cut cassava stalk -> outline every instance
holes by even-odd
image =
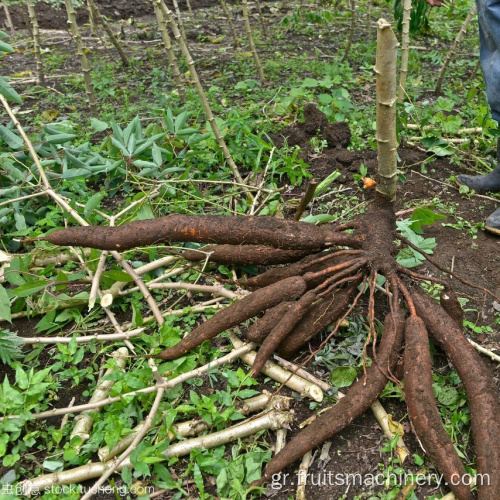
[[[268,360],[262,369],[262,373],[277,381],[295,391],[303,397],[307,397],[320,403],[324,397],[323,391],[315,384],[298,376],[274,363]],[[255,351],[250,350],[240,355],[241,360],[248,365],[252,366],[257,355]],[[228,332],[228,336],[231,342],[236,349],[240,349],[247,345],[255,346],[252,344],[244,344],[233,332]]]
[[[72,0],[64,0],[68,17],[68,23],[77,48],[77,53],[79,57],[85,84],[87,97],[89,104],[89,108],[92,115],[98,115],[97,103],[95,95],[90,66],[86,55],[79,28],[78,27],[76,19],[76,15]]]
[[[185,43],[187,44],[187,36],[185,30],[183,19],[177,0],[172,0],[172,2],[177,19],[177,24],[179,28],[180,32]]]
[[[455,57],[457,48],[463,39],[467,31],[469,25],[473,18],[476,13],[477,9],[476,3],[474,2],[450,50],[448,51],[442,67],[439,74],[435,89],[435,94],[440,94],[445,75],[449,64],[453,57]]]
[[[129,352],[126,347],[121,347],[111,354],[111,357],[116,360],[116,364],[112,367],[106,370],[101,380],[99,381],[89,402],[94,403],[107,398],[115,382],[114,380],[103,380],[106,376],[110,375],[117,370],[123,371]],[[75,418],[76,424],[71,433],[70,439],[76,436],[81,437],[81,444],[84,444],[90,437],[90,432],[94,423],[94,419],[90,414],[90,412],[83,412]]]
[[[393,314],[388,314],[384,322],[384,334],[377,352],[377,362],[374,361],[367,371],[366,379],[362,378],[353,385],[344,398],[340,399],[335,406],[320,416],[308,427],[295,436],[279,454],[275,456],[267,466],[261,479],[252,484],[260,485],[268,481],[276,474],[300,458],[306,453],[322,443],[350,424],[353,420],[366,411],[377,398],[387,382],[386,371],[394,369],[403,340],[404,332],[404,323],[400,311],[396,310]]]
[[[221,7],[227,20],[228,24],[233,40],[233,44],[234,48],[238,48],[239,46],[239,42],[229,9],[225,0],[220,0]]]
[[[349,33],[348,38],[342,59],[342,61],[346,61],[348,59],[354,36],[357,14],[357,0],[350,0],[351,14],[351,20]]]
[[[493,500],[497,498],[500,490],[500,447],[492,445],[492,437],[500,435],[500,402],[497,388],[490,373],[481,358],[475,351],[456,324],[436,302],[416,288],[412,294],[412,298],[418,315],[422,318],[430,334],[448,355],[464,386],[469,404],[471,415],[471,424],[477,460],[478,472],[482,479],[478,484],[479,493],[478,498],[482,500]]]
[[[87,0],[91,11],[97,22],[101,24],[103,27],[110,40],[116,49],[122,62],[125,67],[129,67],[129,61],[128,57],[125,53],[117,38],[114,34],[111,28],[104,17],[102,15],[97,5],[94,0]]]
[[[248,4],[247,0],[242,0],[242,7],[246,33],[249,46],[251,52],[257,69],[260,82],[263,84],[265,83],[265,77],[261,63],[256,49],[252,34],[248,12]]]
[[[267,26],[264,18],[260,2],[259,0],[256,0],[256,4],[258,12],[260,22],[262,29],[263,34],[265,39],[267,40],[268,38]]]
[[[464,480],[466,472],[450,438],[442,424],[433,393],[432,382],[432,368],[429,347],[428,334],[423,321],[417,316],[408,316],[405,327],[404,380],[405,396],[408,412],[413,429],[433,463],[444,478],[459,500],[472,500],[472,495],[469,487]]]
[[[42,84],[45,82],[45,78],[42,57],[41,52],[41,48],[39,26],[37,17],[33,2],[33,0],[26,0],[26,4],[28,9],[28,13],[32,29],[33,36],[32,38],[33,42],[35,59],[36,63],[37,81],[38,84]]]
[[[403,0],[402,36],[401,47],[401,60],[400,77],[399,81],[397,103],[403,103],[405,98],[406,82],[408,73],[409,51],[410,27],[410,22],[412,6],[411,0]]]
[[[390,201],[394,201],[396,194],[397,172],[397,148],[396,125],[396,69],[398,41],[393,32],[389,23],[383,19],[379,19],[377,33],[377,52],[375,69],[377,90],[376,121],[376,136],[378,147],[378,155],[377,192]]]
[[[264,266],[268,265],[283,264],[297,261],[310,253],[308,250],[283,250],[261,245],[217,245],[213,246],[207,246],[197,249],[189,249],[180,254],[184,259],[191,261],[201,261],[206,260],[219,263],[238,265],[259,265]]]
[[[167,57],[172,77],[178,92],[181,102],[186,102],[185,88],[183,79],[180,72],[175,53],[173,49],[165,18],[161,9],[159,6],[161,2],[153,0],[153,6],[158,25],[162,38],[163,44],[167,53]]]
[[[301,277],[293,277],[286,280],[256,291],[217,313],[208,320],[196,328],[176,345],[159,353],[156,357],[161,359],[170,360],[176,359],[198,346],[222,332],[241,323],[246,320],[255,316],[269,308],[275,306],[281,302],[293,299],[303,294],[306,290],[306,283]]]
[[[33,39],[33,31],[30,20],[26,5],[22,0],[19,4],[19,7],[26,27],[31,39]]]
[[[264,409],[265,408],[279,410],[289,410],[289,398],[281,396],[271,396],[268,392],[254,397],[244,400],[237,404],[236,409],[238,412],[245,416]],[[172,425],[169,435],[171,442],[179,437],[194,437],[209,429],[210,425],[205,422],[201,419],[179,422]],[[128,447],[133,440],[135,435],[142,427],[142,423],[133,429],[135,431],[121,439],[110,451],[108,446],[103,447],[98,450],[98,455],[101,461],[106,462],[120,453]]]
[[[175,39],[179,45],[190,71],[191,77],[193,81],[204,109],[205,115],[214,134],[216,140],[232,172],[235,179],[238,183],[245,184],[224,140],[217,125],[207,98],[204,91],[197,73],[195,65],[189,50],[173,17],[172,13],[165,4],[163,0],[153,0],[161,10],[166,20],[169,24],[173,32]]]
[[[13,32],[15,31],[13,23],[10,15],[10,11],[7,2],[7,0],[2,0],[2,2],[6,18],[7,22],[7,26],[8,26],[11,32]]]
[[[116,227],[72,227],[54,232],[42,239],[57,245],[90,247],[105,250],[123,250],[165,242],[188,241],[202,243],[213,243],[238,245],[251,244],[266,245],[283,249],[318,251],[328,246],[341,245],[356,247],[361,246],[361,240],[353,235],[335,232],[330,226],[315,226],[306,223],[283,220],[267,217],[171,215],[164,217],[142,221],[136,221]]]
[[[212,434],[182,441],[169,446],[158,458],[165,461],[171,458],[189,455],[192,449],[209,449],[253,435],[260,431],[268,429],[275,430],[284,426],[288,426],[292,420],[290,412],[280,412],[272,409],[272,411],[254,419],[249,419],[226,429]],[[36,491],[42,491],[47,488],[57,485],[77,484],[90,479],[100,477],[113,466],[114,460],[106,463],[98,462],[90,462],[85,465],[69,470],[39,476],[33,479],[27,480],[20,483],[24,495],[29,496]],[[133,468],[129,458],[127,458],[117,467],[116,472],[120,471],[124,468]]]

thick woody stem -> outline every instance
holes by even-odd
[[[38,20],[35,12],[34,5],[32,0],[26,0],[30,22],[32,27],[34,52],[36,64],[37,80],[37,84],[43,84],[45,81],[44,71],[43,66],[41,52],[40,36]]]
[[[153,0],[153,6],[162,38],[163,43],[165,47],[171,73],[180,98],[181,102],[185,102],[186,100],[184,83],[181,75],[175,54],[168,31],[166,21],[158,2]]]
[[[7,24],[12,33],[16,32],[15,31],[10,14],[10,13],[7,2],[6,0],[2,0],[3,8],[4,6],[5,15],[7,20]]]
[[[388,22],[379,18],[377,34],[377,52],[375,69],[376,75],[377,96],[376,117],[376,136],[378,147],[378,167],[377,192],[390,201],[394,201],[396,194],[397,172],[396,104],[396,67],[398,42]]]
[[[239,48],[239,43],[234,24],[232,20],[231,14],[225,0],[220,0],[221,7],[227,20],[228,24],[233,40],[233,44],[235,48]]]
[[[73,0],[65,0],[65,4],[68,17],[68,23],[77,48],[77,53],[79,57],[86,88],[86,93],[88,98],[90,111],[92,115],[97,115],[98,113],[96,97],[95,96],[93,84],[91,76],[91,70],[86,55],[80,32],[76,20],[76,15],[72,1]]]
[[[403,0],[403,9],[402,34],[401,63],[397,102],[402,104],[404,101],[407,77],[408,72],[409,50],[410,17],[411,17],[412,4],[411,0]]]
[[[117,38],[114,34],[109,25],[105,19],[102,15],[97,5],[94,0],[87,0],[90,7],[90,10],[97,20],[103,27],[110,40],[116,49],[124,66],[129,66],[129,60],[127,55],[126,55]]]
[[[260,82],[263,84],[265,83],[265,76],[262,67],[255,45],[253,38],[249,19],[248,10],[248,5],[247,0],[243,0],[242,3],[243,14],[248,43],[251,52],[258,72]]]
[[[237,182],[243,184],[244,182],[217,125],[211,109],[197,73],[195,65],[189,50],[182,36],[178,26],[174,19],[171,11],[162,0],[154,0],[154,2],[161,10],[172,30],[176,41],[179,45],[188,65],[192,79],[199,96],[204,109],[207,120],[211,127],[217,142]]]
[[[455,56],[457,48],[463,39],[467,31],[469,25],[477,11],[476,3],[474,3],[471,8],[451,48],[448,52],[441,69],[438,78],[435,90],[436,94],[440,94],[446,71],[450,63],[451,59]]]
[[[356,0],[350,0],[351,10],[351,21],[349,34],[344,53],[342,61],[346,61],[348,58],[354,35],[356,22],[356,10],[357,4]]]

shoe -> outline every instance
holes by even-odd
[[[486,219],[485,225],[485,229],[488,231],[497,235],[500,235],[500,208],[499,207],[498,209]]]
[[[459,185],[465,185],[479,193],[484,193],[489,191],[494,192],[500,192],[500,163],[493,171],[486,175],[481,176],[459,175],[456,180]]]

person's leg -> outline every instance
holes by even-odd
[[[495,120],[500,122],[500,0],[477,0],[480,42],[480,58],[485,82],[487,98],[492,112],[492,116]],[[483,193],[489,191],[500,191],[500,140],[497,149],[497,158],[499,165],[491,172],[487,175],[483,176],[468,176],[462,175],[457,178],[457,183],[465,185],[478,192]]]

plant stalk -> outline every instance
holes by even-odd
[[[404,103],[407,76],[408,72],[409,50],[410,30],[410,21],[412,6],[411,0],[403,0],[402,36],[401,51],[401,60],[400,77],[397,102]]]
[[[379,19],[377,25],[377,52],[375,69],[377,93],[376,116],[376,136],[378,147],[378,174],[376,191],[390,202],[394,201],[396,195],[397,173],[397,149],[396,126],[396,66],[398,41],[389,23],[383,19]]]
[[[45,82],[45,78],[42,59],[41,52],[41,48],[39,26],[37,17],[32,0],[26,0],[26,4],[28,9],[28,14],[32,29],[32,38],[33,42],[35,59],[36,63],[37,84],[42,84]]]

